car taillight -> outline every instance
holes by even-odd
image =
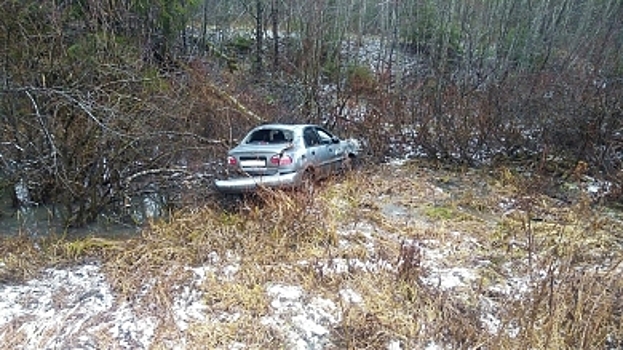
[[[231,156],[229,156],[228,155],[227,160],[228,165],[232,165],[233,166],[237,165],[237,161],[235,157]]]
[[[273,155],[270,159],[271,164],[280,166],[293,164],[292,163],[292,158],[288,155],[283,155],[275,154],[277,155]]]

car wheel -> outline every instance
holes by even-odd
[[[223,194],[220,194],[219,199],[218,197],[220,207],[223,211],[232,213],[237,211],[243,202],[243,196],[240,194],[232,194],[227,193]]]
[[[358,165],[359,161],[357,157],[354,155],[350,154],[344,159],[343,163],[343,167],[342,167],[345,172],[349,172],[356,169]]]
[[[315,187],[317,180],[316,182],[316,177],[314,172],[312,169],[309,169],[305,170],[302,176],[301,183],[301,187],[302,191],[306,194],[313,194]]]

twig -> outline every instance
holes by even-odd
[[[39,107],[31,93],[27,90],[25,90],[25,94],[27,95],[31,102],[35,111],[37,118],[42,129],[49,143],[52,150],[53,165],[54,173],[57,174],[57,154],[58,152],[51,134],[45,125],[45,124],[41,115]]]

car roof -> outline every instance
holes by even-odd
[[[306,127],[318,127],[317,125],[311,124],[296,124],[276,123],[271,123],[267,124],[263,124],[253,129],[255,130],[266,129],[278,129],[293,130],[302,129]]]

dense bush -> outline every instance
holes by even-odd
[[[284,9],[274,2],[269,12],[257,8],[257,18],[232,16],[237,11],[252,15],[252,8],[217,1],[213,16],[196,2],[162,1],[151,4],[135,0],[119,5],[74,2],[60,4],[10,1],[2,3],[0,33],[2,80],[0,107],[2,174],[5,183],[26,182],[33,202],[57,204],[67,223],[81,226],[147,188],[181,187],[179,176],[206,169],[205,164],[222,156],[226,147],[252,125],[267,120],[327,123],[341,135],[363,137],[374,160],[407,154],[475,165],[505,158],[520,158],[541,164],[561,160],[570,170],[580,161],[588,165],[587,171],[620,184],[623,159],[623,84],[619,24],[621,4],[607,0],[602,8],[595,2],[570,1],[569,6],[555,2],[525,8],[501,1],[497,8],[469,2],[399,2],[368,7],[363,0],[344,7],[303,2],[300,7]],[[247,38],[257,39],[258,27],[252,37],[247,25],[263,26],[270,19],[273,32],[261,53]],[[209,35],[207,20],[215,18],[218,36]],[[271,68],[262,69],[262,57],[274,60]],[[587,27],[594,29],[595,37],[582,34]]]

